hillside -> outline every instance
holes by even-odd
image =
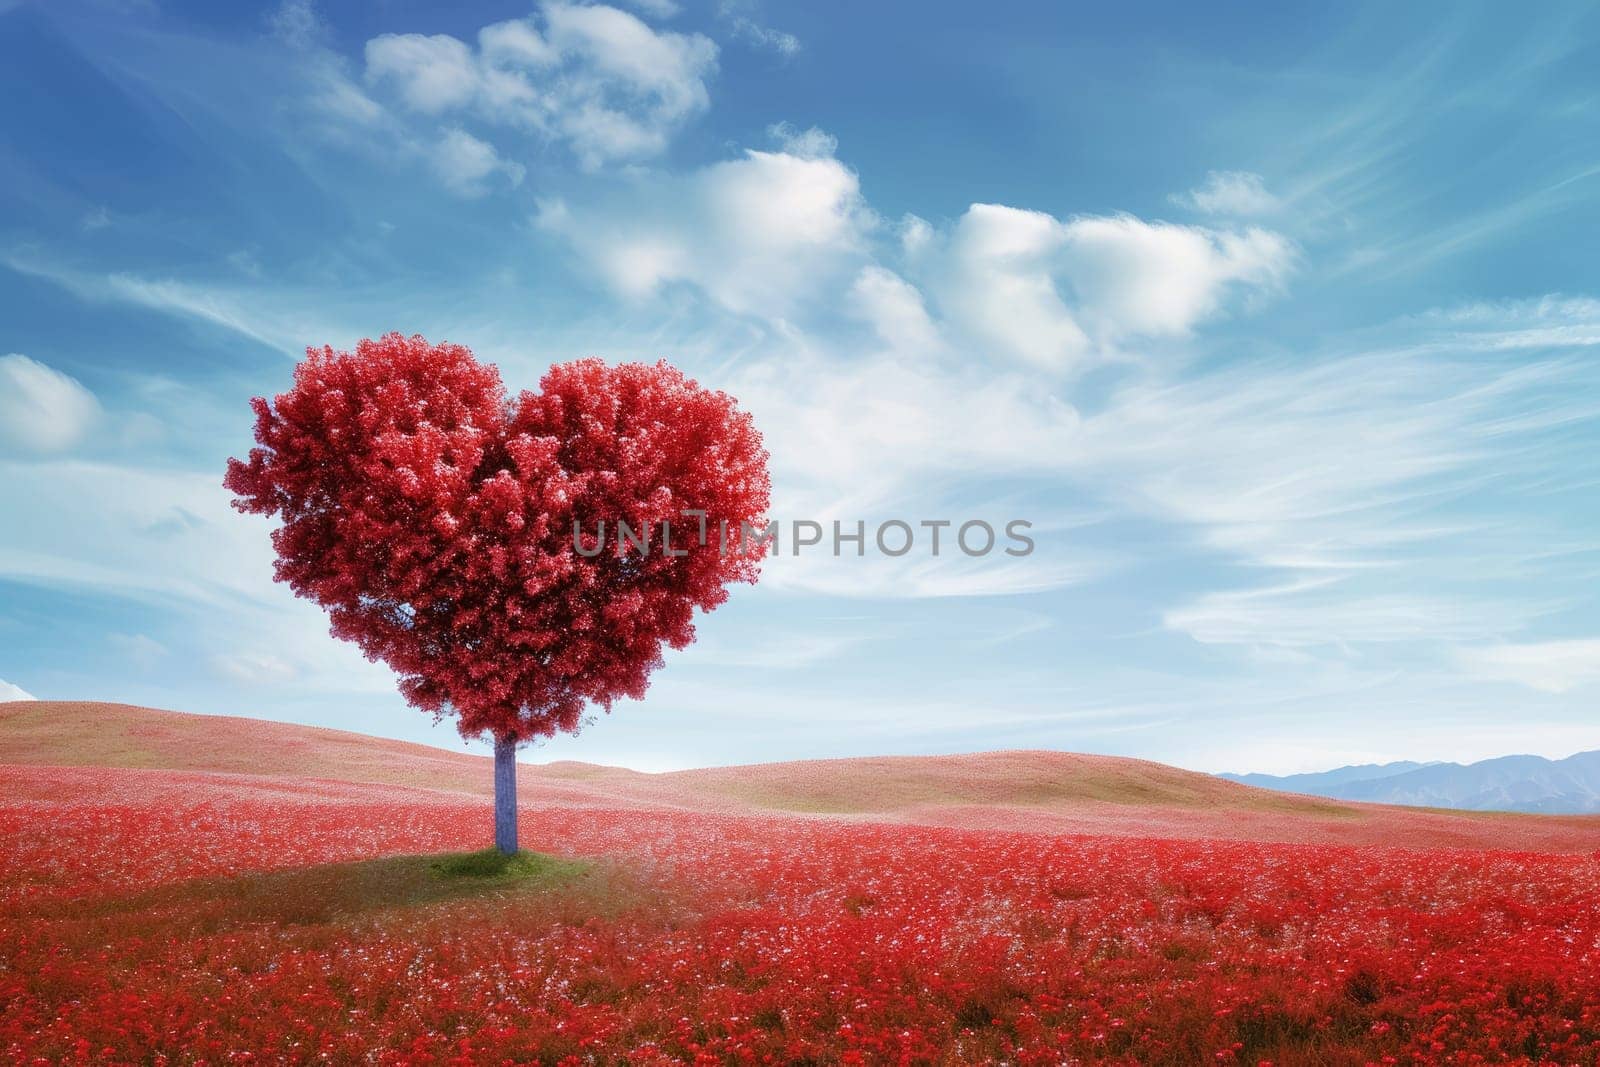
[[[531,808],[664,809],[859,819],[982,828],[1110,835],[1361,844],[1376,843],[1584,851],[1600,839],[1600,818],[1475,814],[1390,807],[1270,791],[1147,761],[1046,751],[1018,751],[930,757],[875,757],[726,767],[653,774],[570,761],[522,765],[518,790]],[[492,790],[489,758],[323,728],[87,702],[19,702],[0,704],[0,761],[19,796],[55,802],[110,779],[127,788],[184,790],[201,778],[224,789],[281,792],[330,798],[403,794],[420,802],[476,803]]]
[[[127,769],[195,771],[324,779],[476,793],[488,791],[488,759],[436,748],[342,731],[227,716],[209,716],[98,702],[32,701],[0,703],[0,764],[86,766]]]

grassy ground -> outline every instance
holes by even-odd
[[[90,923],[107,922],[123,928],[131,919],[150,936],[192,936],[257,925],[288,926],[339,925],[392,912],[461,901],[528,902],[534,898],[559,899],[573,904],[581,914],[614,910],[607,903],[617,897],[616,873],[591,861],[562,859],[524,850],[511,857],[492,850],[431,855],[406,855],[178,882],[124,897],[64,903],[56,908],[54,918]]]

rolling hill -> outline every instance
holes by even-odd
[[[872,757],[711,768],[654,774],[571,761],[522,765],[518,787],[531,809],[670,809],[1099,835],[1359,844],[1376,843],[1582,851],[1600,841],[1600,818],[1501,815],[1419,810],[1272,791],[1146,761],[1048,751],[1013,751],[926,757]],[[78,790],[102,789],[106,783],[181,791],[200,779],[229,789],[327,798],[403,796],[419,803],[479,803],[491,793],[491,761],[486,757],[334,730],[224,716],[206,716],[107,703],[34,701],[0,704],[0,762],[15,796],[63,804]]]

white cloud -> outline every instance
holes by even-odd
[[[1423,350],[1387,349],[1369,355],[1323,360],[1302,369],[1245,364],[1197,379],[1125,388],[1085,424],[1079,447],[1091,460],[1084,470],[1114,501],[1193,528],[1203,547],[1275,574],[1268,584],[1201,594],[1164,612],[1165,625],[1207,643],[1285,649],[1431,641],[1483,643],[1525,631],[1537,618],[1558,610],[1567,589],[1538,582],[1541,565],[1518,536],[1486,518],[1512,494],[1553,470],[1572,471],[1565,432],[1575,423],[1600,419],[1600,394],[1583,366],[1558,361],[1489,363]]]
[[[1008,557],[999,552],[983,557],[957,557],[952,551],[935,559],[922,547],[898,559],[869,553],[864,559],[831,557],[831,541],[797,557],[783,556],[764,562],[762,583],[769,588],[846,598],[885,600],[1006,596],[1037,593],[1078,584],[1101,574],[1101,561],[1088,559],[1052,560]],[[873,538],[875,526],[868,524],[866,537]]]
[[[1548,295],[1539,298],[1500,302],[1481,302],[1430,311],[1412,318],[1408,323],[1424,330],[1432,345],[1488,351],[1539,348],[1586,347],[1600,345],[1600,299]]]
[[[181,608],[199,613],[209,624],[189,637],[183,652],[224,676],[261,685],[292,685],[308,691],[394,693],[394,677],[384,666],[367,662],[357,649],[328,637],[326,617],[316,606],[296,599],[286,587],[274,581],[267,521],[235,513],[217,475],[58,459],[28,462],[0,460],[0,484],[34,505],[28,509],[0,509],[0,578],[48,587],[93,591],[161,609]],[[162,657],[165,648],[139,635],[108,638],[123,654],[136,661]],[[236,647],[240,633],[251,637],[248,647]]]
[[[366,78],[372,84],[392,83],[406,107],[429,115],[436,115],[470,104],[484,88],[477,60],[469,47],[461,41],[448,35],[386,34],[368,41],[365,48]]]
[[[838,138],[815,126],[801,130],[786,121],[768,125],[768,133],[785,153],[803,158],[824,158],[837,156]]]
[[[101,205],[85,214],[80,220],[80,228],[85,232],[96,232],[107,228],[113,225],[113,219],[107,206]]]
[[[378,128],[386,125],[388,117],[383,108],[351,81],[340,65],[332,62],[314,65],[309,76],[314,86],[310,96],[312,106],[323,115],[339,123],[361,127]]]
[[[1351,646],[1368,643],[1480,641],[1526,625],[1529,615],[1524,607],[1509,603],[1406,592],[1377,592],[1353,583],[1347,574],[1298,580],[1278,586],[1208,593],[1162,615],[1165,627],[1185,633],[1203,644],[1230,644],[1282,649],[1308,649],[1332,644]]]
[[[366,80],[376,88],[391,88],[404,108],[428,118],[463,113],[568,144],[586,167],[595,168],[609,162],[649,158],[664,151],[674,131],[710,106],[707,83],[716,70],[716,44],[702,35],[656,31],[630,13],[603,5],[578,5],[551,1],[540,6],[541,19],[512,20],[483,27],[476,48],[450,35],[385,34],[366,42]]]
[[[1403,517],[1419,501],[1459,488],[1517,476],[1517,462],[1529,462],[1537,435],[1577,418],[1600,417],[1600,399],[1583,368],[1557,362],[1490,364],[1427,352],[1381,351],[1307,363],[1241,363],[1201,377],[1145,379],[1122,387],[1084,425],[1074,448],[1098,481],[1125,501],[1206,530],[1207,543],[1263,565],[1308,568],[1342,566],[1440,535],[1439,522]],[[1568,410],[1562,396],[1577,397]]]
[[[1201,321],[1216,314],[1232,289],[1270,289],[1281,284],[1294,264],[1294,246],[1280,235],[1264,230],[1224,231],[1141,220],[1130,216],[1081,216],[1063,221],[1045,213],[992,204],[973,204],[954,227],[934,284],[951,319],[980,343],[1003,355],[1046,370],[1064,370],[1085,356],[1139,338],[1184,337]],[[926,231],[915,225],[905,231],[919,247],[927,245]]]
[[[800,336],[773,340],[728,372],[728,386],[755,415],[772,451],[777,513],[826,519],[942,514],[956,499],[970,505],[1003,484],[1035,522],[1058,522],[1072,510],[1102,511],[1109,522],[1162,524],[1173,550],[1268,573],[1164,607],[1166,626],[1208,643],[1290,649],[1429,639],[1482,642],[1515,633],[1552,608],[1553,595],[1536,595],[1526,580],[1498,592],[1459,586],[1462,572],[1485,581],[1481,557],[1503,556],[1507,542],[1447,505],[1469,493],[1478,501],[1528,484],[1527,474],[1557,466],[1566,427],[1600,418],[1600,396],[1585,365],[1558,360],[1485,362],[1467,346],[1451,358],[1432,348],[1374,347],[1373,351],[1306,360],[1241,362],[1201,374],[1157,363],[1126,366],[1121,381],[1080,411],[1072,385],[1019,366],[1009,369],[923,345],[933,331],[915,289],[885,268],[870,264],[853,275],[845,306],[874,325],[886,349],[872,357]],[[1073,537],[1071,565],[1080,577],[1114,567],[1117,542]],[[793,578],[814,588],[827,579],[796,571]],[[910,571],[891,579],[917,585]]]
[[[1063,225],[1048,214],[997,205],[973,204],[958,223],[951,241],[946,275],[938,285],[943,309],[984,347],[1002,357],[1049,370],[1060,370],[1086,352],[1090,341],[1058,289],[1052,266],[1063,245]]]
[[[1198,323],[1216,313],[1229,286],[1262,289],[1282,285],[1294,261],[1294,247],[1281,235],[1257,228],[1236,232],[1146,222],[1129,216],[1076,218],[1066,224],[1064,274],[1076,296],[1081,316],[1094,334],[1107,342],[1137,337],[1184,336]]]
[[[676,17],[682,10],[679,4],[671,0],[625,0],[627,5],[647,16],[658,19],[666,19]]]
[[[1229,294],[1269,292],[1284,283],[1296,259],[1290,241],[1262,228],[1227,230],[1147,222],[1129,216],[1056,218],[1048,214],[995,204],[974,204],[943,234],[923,219],[907,215],[898,228],[898,250],[881,248],[880,221],[863,197],[857,175],[836,157],[837,141],[823,130],[778,123],[768,129],[781,149],[755,152],[687,174],[636,183],[622,195],[602,193],[585,202],[543,202],[538,219],[541,229],[564,237],[596,273],[629,298],[651,295],[672,281],[693,284],[726,309],[776,319],[788,317],[811,298],[831,291],[880,329],[899,331],[890,343],[928,346],[936,333],[967,342],[978,357],[992,354],[1052,373],[1065,371],[1144,339],[1186,337],[1198,324],[1221,313]],[[893,274],[878,259],[901,256],[907,271]]]
[[[243,600],[277,599],[271,579],[271,550],[257,528],[233,512],[219,478],[211,473],[182,473],[83,461],[55,460],[46,462],[0,461],[0,482],[36,507],[0,510],[0,574],[18,580],[97,589],[136,599],[185,602],[220,607]]]
[[[898,227],[900,250],[907,258],[916,259],[934,243],[934,229],[928,221],[908,212],[901,220]]]
[[[721,0],[718,10],[718,17],[728,25],[730,33],[734,38],[757,48],[769,50],[786,59],[798,54],[802,48],[802,43],[795,35],[766,25],[755,17],[757,5],[750,0]]]
[[[546,230],[564,235],[617,289],[637,297],[675,280],[695,285],[727,309],[782,317],[806,297],[867,321],[886,348],[881,358],[843,358],[801,335],[742,363],[733,382],[772,440],[776,481],[789,513],[845,514],[920,500],[963,480],[1044,479],[1052,498],[1068,486],[1114,505],[1121,514],[1188,527],[1206,551],[1299,575],[1368,566],[1401,549],[1451,536],[1456,530],[1414,518],[1417,502],[1470,481],[1507,474],[1491,460],[1512,454],[1553,420],[1593,417],[1595,405],[1572,400],[1559,414],[1549,401],[1555,392],[1582,397],[1561,365],[1488,366],[1424,348],[1291,362],[1241,364],[1199,376],[1158,363],[1143,362],[1084,415],[1055,373],[1103,345],[1183,335],[1221,311],[1228,292],[1280,285],[1295,253],[1277,234],[1148,223],[1128,217],[1056,217],[998,205],[976,205],[944,234],[912,217],[899,227],[904,259],[940,299],[931,307],[922,289],[874,259],[872,218],[850,172],[833,157],[754,152],[683,179],[672,189],[576,207],[547,203],[539,219]],[[1170,624],[1217,637],[1232,624],[1205,620],[1236,605],[1199,602],[1173,609]],[[958,341],[976,336],[991,342],[957,364]],[[1390,603],[1389,621],[1369,627],[1398,635],[1403,606]],[[1374,608],[1371,590],[1344,584],[1335,598],[1361,597]],[[992,347],[1006,350],[1014,369],[981,357]],[[1529,412],[1521,424],[1501,417],[1518,406]]]
[[[234,286],[145,277],[121,273],[97,274],[11,255],[0,255],[0,263],[22,274],[48,281],[84,300],[132,305],[195,323],[221,328],[299,358],[309,342],[353,342],[360,333],[307,315],[306,309],[318,303],[319,290],[291,291],[269,290],[257,285]]]
[[[561,61],[561,55],[555,45],[542,35],[529,19],[507,21],[486,26],[479,31],[479,45],[482,58],[490,71],[512,69],[544,70],[556,67]],[[527,98],[531,95],[518,90],[521,83],[513,76],[497,85],[485,85],[493,100],[497,95],[501,103]],[[462,59],[473,66],[471,77],[475,83],[478,78],[476,64],[464,46],[460,46]],[[376,42],[368,42],[369,75],[371,71],[371,55]]]
[[[294,666],[279,656],[268,653],[247,652],[220,654],[212,657],[212,665],[219,672],[232,680],[251,685],[266,685],[294,681],[298,676],[298,672]]]
[[[967,480],[984,486],[998,474],[1036,478],[1065,470],[1079,419],[1073,408],[1024,375],[926,359],[926,353],[890,353],[868,358],[837,358],[801,347],[779,347],[735,367],[727,383],[760,425],[772,456],[775,513],[814,520],[936,517],[945,492]]]
[[[867,235],[877,222],[862,199],[856,174],[833,157],[807,157],[781,152],[748,151],[743,158],[718,163],[677,179],[586,204],[542,203],[537,222],[543,230],[563,236],[596,273],[622,294],[636,298],[653,294],[669,283],[686,283],[701,289],[719,305],[736,312],[780,318],[811,297],[850,276],[865,256]]]
[[[81,443],[101,415],[101,408],[93,394],[75,379],[21,354],[0,356],[0,447],[32,453],[56,453],[68,450]]]
[[[1580,687],[1600,682],[1600,639],[1578,639],[1514,644],[1503,644],[1461,649],[1459,655],[1463,669],[1479,677],[1516,683],[1544,693],[1563,694]]]
[[[525,175],[525,169],[522,165],[502,160],[493,146],[457,128],[446,129],[435,149],[432,160],[435,172],[446,187],[458,195],[469,198],[484,196],[489,190],[488,178],[502,173],[511,186],[519,186]]]
[[[267,16],[267,26],[272,35],[300,56],[302,66],[299,75],[309,87],[306,97],[322,134],[338,141],[350,128],[369,132],[386,128],[392,135],[394,124],[383,107],[369,97],[351,78],[348,59],[329,48],[330,33],[310,0],[285,0]]]
[[[294,48],[308,48],[317,44],[325,38],[327,31],[311,0],[284,0],[267,15],[267,27],[273,35]]]
[[[1248,217],[1272,214],[1281,206],[1277,198],[1266,190],[1262,177],[1258,174],[1242,171],[1210,171],[1204,184],[1183,194],[1174,195],[1171,199],[1175,203],[1209,215]]]
[[[148,669],[165,659],[169,654],[169,650],[161,643],[142,633],[129,634],[117,633],[109,633],[106,637],[108,643],[127,659],[139,667]]]
[[[0,678],[0,703],[36,700],[34,696],[17,686]]]
[[[869,631],[846,632],[826,631],[820,632],[795,628],[780,630],[764,628],[759,631],[737,629],[724,638],[712,637],[697,641],[692,649],[668,654],[673,660],[681,656],[695,665],[781,671],[802,670],[857,650],[865,643],[877,636]]]
[[[851,309],[871,325],[884,344],[891,349],[911,353],[931,354],[943,346],[918,290],[893,272],[875,265],[862,268],[848,294]]]

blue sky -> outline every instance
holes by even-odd
[[[1028,518],[1040,547],[1027,559],[779,557],[658,673],[649,696],[529,755],[662,768],[783,758],[1036,747],[1135,755],[1202,769],[1287,772],[1390,758],[1462,759],[1599,748],[1600,513],[1600,15],[1582,5],[1458,6],[1005,6],[724,3],[227,4],[108,1],[0,7],[0,693],[264,716],[459,746],[455,731],[403,706],[386,671],[329,638],[320,614],[271,582],[267,523],[228,510],[224,460],[249,448],[249,396],[281,391],[302,348],[399,330],[467,344],[521,387],[558,359],[670,359],[753,410],[773,452],[776,512],[791,519]]]

